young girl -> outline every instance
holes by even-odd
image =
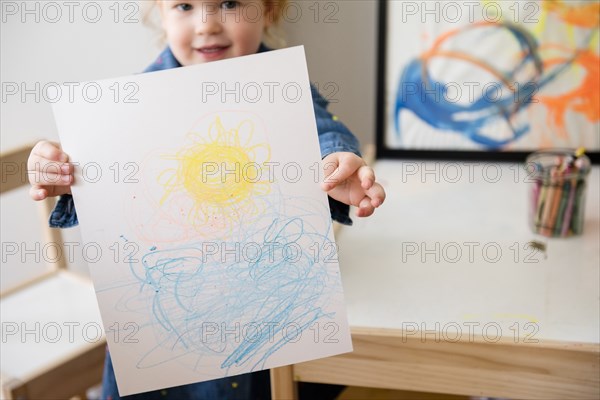
[[[255,0],[221,1],[191,0],[186,2],[171,0],[157,0],[153,5],[158,11],[168,46],[145,72],[175,68],[269,51],[262,43],[267,30],[279,22],[286,0]],[[352,224],[349,215],[349,204],[358,207],[356,215],[360,217],[370,216],[383,202],[385,197],[384,189],[376,182],[374,172],[360,157],[357,140],[349,130],[326,110],[327,102],[313,89],[313,101],[325,174],[321,187],[329,196],[332,218],[344,224]],[[73,166],[68,162],[69,158],[56,142],[40,141],[33,149],[28,162],[29,176],[31,185],[30,196],[36,201],[51,196],[61,196],[50,218],[50,225],[56,227],[68,227],[78,224],[70,188],[73,181]],[[126,398],[161,399],[220,399],[239,398],[256,399],[269,397],[268,371],[243,375],[131,396]],[[103,399],[119,399],[111,358],[107,352],[103,383]],[[60,167],[48,169],[49,164]],[[48,173],[49,169],[58,173]]]

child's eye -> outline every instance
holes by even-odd
[[[188,11],[192,9],[192,5],[188,3],[180,3],[175,6],[175,8],[181,11]]]
[[[221,8],[224,9],[232,9],[236,8],[239,4],[239,1],[223,1],[221,4]]]

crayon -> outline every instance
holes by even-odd
[[[536,152],[527,160],[535,166],[533,185],[530,194],[530,218],[532,230],[541,235],[552,237],[563,237],[575,234],[581,234],[583,229],[583,219],[586,185],[586,178],[589,171],[589,160],[584,154],[584,150],[581,148],[574,152],[569,152],[562,150],[552,150]]]
[[[537,205],[537,209],[535,215],[535,222],[536,232],[541,229],[543,212],[547,196],[548,186],[543,183],[541,179],[539,181],[541,186],[539,198]]]
[[[572,224],[571,222],[573,234],[581,234],[583,226],[583,213],[584,203],[583,194],[585,186],[585,180],[579,179],[577,183],[577,187],[575,195],[574,203],[573,208],[573,214],[571,218]]]
[[[550,173],[550,177],[544,184],[547,188],[546,193],[546,197],[542,215],[539,233],[545,236],[551,236],[551,230],[549,225],[551,212],[553,207],[553,200],[554,202],[556,188],[553,182],[555,180],[557,171],[557,167],[552,167]]]
[[[553,197],[551,201],[551,205],[550,212],[548,217],[547,226],[550,232],[548,233],[551,235],[555,229],[557,219],[557,215],[561,200],[563,191],[563,181],[560,171],[556,171],[556,178],[553,183],[555,188]]]
[[[561,236],[567,236],[569,232],[570,225],[573,212],[573,204],[574,202],[577,183],[577,178],[572,178],[569,191],[569,197],[567,201],[563,223],[562,225]]]
[[[556,220],[554,232],[554,236],[561,236],[562,229],[564,224],[564,219],[565,211],[570,194],[571,180],[566,179],[562,189],[562,193],[558,210],[556,217]]]

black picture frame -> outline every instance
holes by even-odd
[[[376,85],[376,105],[375,116],[376,124],[375,129],[376,135],[376,159],[406,159],[439,160],[486,161],[517,162],[525,162],[527,156],[538,149],[531,149],[531,151],[497,151],[493,150],[485,151],[479,150],[475,151],[465,150],[424,150],[391,148],[386,145],[386,130],[387,126],[386,119],[387,106],[385,92],[387,85],[386,79],[387,65],[388,23],[387,13],[389,0],[379,0],[378,9],[377,58],[376,72],[377,76]],[[600,151],[585,151],[593,164],[600,164]],[[598,133],[600,137],[600,128]]]

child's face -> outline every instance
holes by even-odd
[[[269,25],[270,21],[263,2],[258,0],[219,1],[191,0],[186,1],[164,0],[159,0],[159,6],[163,28],[169,45],[176,59],[184,66],[247,55],[256,53],[261,42],[264,29]]]

